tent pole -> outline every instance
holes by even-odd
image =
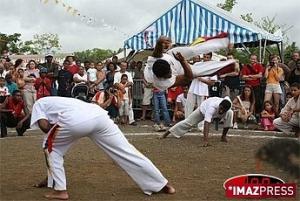
[[[124,47],[123,49],[125,61],[126,61],[127,57],[126,59],[126,48]]]
[[[266,47],[267,41],[266,39],[264,42],[263,50],[263,54],[262,63],[264,63],[266,51]]]
[[[284,52],[283,41],[281,41],[281,63],[284,63]]]
[[[241,44],[244,50],[250,55],[251,55],[251,53],[243,43]]]
[[[280,46],[278,42],[276,45],[277,45],[278,54],[279,54],[281,61],[282,64],[284,61],[283,62],[284,58],[283,60],[282,48],[281,50],[282,46],[282,42]]]
[[[262,41],[260,38],[259,43],[259,62],[262,63]]]

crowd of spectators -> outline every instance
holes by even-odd
[[[222,97],[227,96],[231,97],[234,114],[234,128],[248,128],[248,123],[258,124],[261,129],[268,130],[274,130],[273,120],[282,115],[281,108],[288,110],[285,106],[288,100],[296,96],[291,90],[291,86],[298,87],[293,83],[300,83],[300,59],[299,52],[294,52],[290,61],[286,64],[282,63],[277,55],[271,55],[267,64],[263,65],[258,62],[256,55],[250,55],[248,63],[242,64],[237,61],[234,72],[216,76],[197,77],[192,80],[189,86],[169,88],[166,92],[153,87],[152,83],[147,83],[143,76],[144,61],[119,62],[116,56],[103,62],[86,61],[82,62],[77,60],[74,56],[67,56],[62,65],[56,62],[52,54],[45,55],[45,63],[39,63],[31,59],[26,65],[21,58],[12,63],[8,57],[1,57],[0,68],[1,137],[5,137],[7,133],[6,127],[16,127],[19,135],[23,135],[28,125],[30,114],[35,101],[46,96],[58,96],[79,98],[85,101],[93,102],[108,111],[109,116],[118,124],[137,125],[135,119],[142,121],[148,118],[154,122],[154,130],[159,131],[164,130],[191,114],[207,97],[218,96]],[[212,53],[193,58],[190,63],[211,61]],[[232,59],[234,55],[227,55],[227,59]],[[203,124],[199,123],[198,128],[202,130]],[[299,100],[293,103],[300,107]]]

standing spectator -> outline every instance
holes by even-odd
[[[111,61],[108,65],[107,70],[106,79],[105,88],[108,88],[113,86],[114,84],[114,76],[117,68],[116,64],[112,63]]]
[[[3,63],[0,63],[0,77],[5,78],[5,77],[7,73],[7,72],[4,67]]]
[[[132,88],[133,84],[133,79],[130,72],[127,71],[128,63],[126,62],[121,62],[120,65],[120,71],[116,72],[114,76],[114,84],[116,83],[120,83],[122,74],[126,74],[128,77],[128,79],[127,86]],[[135,126],[137,125],[134,119],[134,115],[132,107],[132,102],[129,106],[129,124]]]
[[[154,123],[155,121],[154,127],[155,131],[162,131],[166,130],[166,126],[170,126],[171,122],[167,106],[166,96],[165,95],[165,91],[162,91],[156,88],[154,88],[153,91],[153,98],[155,114]],[[164,124],[161,122],[160,117],[160,110],[162,111],[163,115]]]
[[[30,113],[26,113],[24,102],[22,98],[21,92],[19,90],[15,90],[11,96],[5,99],[5,101],[0,105],[1,133],[1,137],[6,137],[7,135],[7,127],[16,127],[16,129],[18,136],[23,136],[24,132],[30,127]]]
[[[39,70],[37,69],[37,65],[35,61],[34,60],[30,60],[28,64],[29,65],[28,69],[24,72],[24,78],[25,82],[24,91],[23,91],[25,106],[26,104],[27,113],[30,113],[32,109],[34,103],[36,99],[36,90],[34,86],[34,84],[37,78],[39,78]]]
[[[179,94],[176,99],[175,107],[174,111],[175,121],[179,121],[184,119],[185,117],[185,108],[187,100],[188,88],[186,85],[184,88],[183,86],[183,93]]]
[[[148,107],[150,106],[152,97],[153,97],[153,87],[152,83],[148,83],[144,78],[143,80],[143,95],[142,104],[141,109],[142,107],[142,115],[140,119],[141,121],[146,120],[146,112]]]
[[[263,77],[264,69],[262,65],[257,62],[257,56],[255,55],[251,55],[250,58],[250,64],[244,65],[242,70],[241,73],[242,79],[245,80],[245,84],[248,85],[249,85],[253,88],[255,99],[255,113],[259,115],[262,110],[262,104],[263,96],[261,82],[261,78]]]
[[[220,75],[220,79],[222,79],[223,83],[223,84],[225,87],[225,91],[224,96],[229,96],[231,99],[232,100],[239,94],[240,88],[240,78],[239,76],[240,72],[239,61],[236,61],[235,65],[235,69],[234,72],[228,73],[227,73]],[[227,57],[227,59],[234,59],[233,55],[232,54],[228,54]]]
[[[35,83],[34,85],[37,92],[37,100],[43,97],[50,96],[51,94],[51,81],[47,76],[47,68],[43,67],[41,68],[40,69],[40,77],[36,79]]]
[[[275,111],[273,107],[273,105],[271,101],[265,101],[264,104],[264,109],[261,114],[261,127],[266,131],[271,130],[269,131],[273,131],[275,128],[273,124],[273,121],[275,117]]]
[[[133,69],[134,74],[133,78],[136,79],[143,79],[143,68],[142,70],[143,66],[143,62],[142,61],[138,61],[136,65],[136,68]]]
[[[12,76],[10,73],[6,75],[5,78],[6,83],[5,84],[8,89],[10,94],[13,94],[14,91],[19,89],[18,88],[18,87],[16,83],[14,81],[13,83]]]
[[[69,65],[69,61],[65,60],[63,63],[63,67],[58,73],[58,96],[67,97],[71,97],[71,92],[73,80],[73,75],[68,71]]]
[[[15,79],[16,79],[16,83],[18,88],[21,92],[23,94],[25,84],[24,75],[24,70],[21,68],[20,67],[17,71]]]
[[[51,82],[51,94],[52,96],[56,96],[57,94],[57,84],[56,82],[58,78],[59,65],[53,60],[53,54],[49,53],[45,55],[45,63],[43,63],[40,65],[47,68],[47,78],[49,78]]]
[[[95,68],[95,64],[96,63],[92,62],[91,63],[88,70],[87,71],[87,78],[90,91],[91,92],[94,94],[95,90],[95,86],[97,86],[95,84],[97,80],[97,69]]]
[[[274,106],[275,114],[278,115],[279,111],[279,105],[280,99],[282,92],[280,84],[280,80],[282,80],[284,72],[282,68],[280,68],[278,64],[279,60],[277,55],[275,55],[271,57],[270,63],[267,67],[265,71],[265,76],[267,84],[266,86],[265,95],[264,101],[271,101],[273,98],[274,102]]]
[[[96,93],[98,91],[104,90],[105,89],[104,85],[106,77],[104,70],[103,71],[104,65],[103,66],[102,62],[98,62],[96,66],[97,72],[96,74],[97,78],[97,79],[94,84],[95,86]],[[93,84],[92,87],[94,87]]]
[[[234,123],[233,128],[236,129],[238,128],[238,120],[241,120],[244,124],[244,128],[247,128],[247,122],[250,120],[254,120],[255,118],[253,115],[254,110],[255,106],[255,99],[253,91],[251,86],[249,84],[248,86],[246,85],[243,90],[242,94],[241,95],[236,97],[233,101],[234,115],[233,121]]]
[[[288,63],[288,66],[292,72],[296,67],[297,69],[297,63],[300,62],[300,53],[298,52],[294,52],[292,56],[292,60]]]
[[[273,123],[276,128],[282,131],[287,134],[292,133],[290,132],[295,132],[296,137],[299,137],[300,133],[300,123],[299,125],[300,117],[300,84],[298,83],[293,83],[290,88],[291,93],[293,97],[289,99],[289,100],[283,109],[281,110],[280,117],[274,120]]]
[[[67,56],[65,60],[67,60],[69,62],[69,66],[68,71],[73,75],[79,72],[79,66],[76,65],[75,57],[73,56]]]
[[[125,74],[124,73],[121,77],[121,82],[118,84],[120,92],[121,92],[122,96],[120,97],[121,99],[121,105],[119,109],[119,112],[121,123],[126,124],[128,124],[129,114],[129,105],[130,105],[132,101],[131,86],[128,85],[128,76]]]
[[[84,69],[84,67],[80,67],[78,73],[75,73],[73,77],[73,79],[75,86],[78,84],[87,84],[88,82],[88,76]]]
[[[16,71],[21,68],[21,69],[25,70],[26,68],[24,64],[24,60],[20,59],[17,59],[15,62],[14,66],[16,70]]]
[[[298,83],[300,83],[300,60],[298,60],[295,66],[295,67],[291,72],[289,78],[289,84]]]

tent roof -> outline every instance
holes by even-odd
[[[259,40],[266,40],[270,43],[277,43],[282,41],[282,34],[272,34],[240,19],[234,16],[230,13],[222,9],[204,3],[200,1],[195,2],[192,0],[182,0],[172,8],[140,32],[127,39],[124,43],[124,47],[136,50],[153,48],[159,36],[164,35],[171,37],[172,41],[178,44],[190,44],[196,37],[209,37],[214,36],[222,32],[225,32],[229,33],[230,41],[236,45],[234,46],[241,46],[242,43],[247,44],[257,45]]]

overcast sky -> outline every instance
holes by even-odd
[[[90,25],[84,20],[77,16],[73,16],[69,13],[60,4],[56,5],[54,0],[47,0],[49,1],[46,5],[39,0],[0,0],[0,32],[7,34],[11,34],[17,32],[22,34],[22,40],[31,40],[33,35],[50,32],[58,34],[63,52],[71,52],[95,48],[111,49],[116,50],[120,47],[123,47],[123,41],[132,35],[140,31],[162,15],[180,0],[62,0],[67,4],[77,9],[82,14],[94,18],[97,26]],[[281,25],[285,24],[294,26],[288,33],[289,41],[295,41],[300,47],[300,21],[297,17],[299,13],[299,0],[287,0],[283,1],[277,0],[237,0],[237,4],[232,11],[233,15],[239,16],[240,14],[253,13],[253,17],[256,19],[266,16],[272,17],[276,15],[276,23]],[[201,0],[206,3],[213,5],[224,2],[224,0]],[[109,25],[111,27],[104,27],[103,22]]]

